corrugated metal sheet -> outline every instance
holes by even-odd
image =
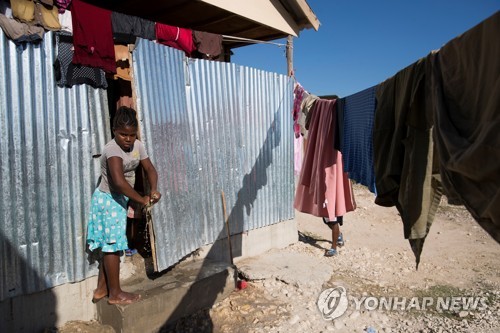
[[[142,137],[151,158],[159,173],[159,189],[165,196],[153,210],[155,225],[158,265],[160,270],[167,268],[192,251],[226,235],[220,191],[224,191],[231,233],[238,233],[293,218],[293,136],[291,114],[293,95],[292,81],[285,76],[231,64],[188,59],[180,51],[142,40],[134,52],[134,68],[138,110],[141,117]]]
[[[38,45],[28,45],[22,52],[1,33],[0,38],[0,241],[0,272],[0,299],[43,290],[64,283],[77,281],[96,274],[95,267],[88,265],[85,253],[85,227],[90,199],[99,175],[99,162],[91,156],[97,154],[110,138],[107,99],[105,90],[97,90],[85,85],[77,86],[70,89],[57,87],[54,80],[53,65],[56,53],[54,38],[51,33],[46,33],[44,42]]]

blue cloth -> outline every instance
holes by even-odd
[[[91,251],[101,247],[103,252],[116,252],[128,249],[128,243],[126,235],[126,226],[127,220],[126,211],[128,199],[126,196],[119,194],[113,194],[101,191],[96,189],[92,197],[87,230],[87,242]]]
[[[376,105],[375,90],[375,86],[343,98],[343,110],[339,110],[339,114],[343,114],[343,125],[339,124],[343,129],[340,141],[343,159],[344,171],[349,174],[349,178],[359,183],[368,187],[371,192],[376,194],[373,155],[373,129],[375,109]]]

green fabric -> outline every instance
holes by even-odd
[[[415,255],[417,266],[419,262],[423,244],[433,222],[442,194],[441,186],[437,176],[439,172],[433,146],[432,136],[433,122],[427,99],[428,94],[426,76],[427,64],[426,59],[422,59],[400,71],[393,77],[380,84],[377,90],[377,106],[375,114],[373,138],[374,142],[374,164],[377,192],[376,203],[382,206],[396,206],[401,216],[403,223],[404,237],[410,240],[410,244]]]
[[[496,241],[500,243],[500,41],[500,11],[475,27],[444,45],[438,53],[430,58],[432,62],[432,112],[435,118],[436,129],[434,137],[436,148],[439,154],[441,175],[446,194],[450,200],[464,204],[475,219]]]

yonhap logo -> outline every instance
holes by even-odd
[[[434,310],[441,313],[443,312],[456,313],[463,311],[485,311],[488,307],[488,300],[486,297],[472,296],[457,296],[419,297],[415,296],[411,297],[389,296],[359,296],[361,297],[352,296],[348,298],[346,290],[342,285],[322,291],[317,300],[317,306],[324,320],[332,320],[338,318],[347,312],[350,300],[355,311],[419,311]]]
[[[343,315],[346,311],[348,307],[348,301],[346,289],[342,286],[338,286],[338,287],[326,289],[320,294],[317,301],[317,305],[322,315],[324,320],[332,320],[337,318]]]

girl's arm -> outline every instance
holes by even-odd
[[[161,193],[157,191],[157,183],[158,177],[157,172],[150,159],[146,157],[146,159],[141,160],[141,164],[145,172],[146,172],[148,181],[150,185],[150,196],[153,202],[154,203],[158,202],[161,197]]]
[[[107,159],[107,161],[113,183],[113,184],[118,191],[132,200],[144,206],[149,203],[149,196],[141,196],[138,192],[134,190],[126,180],[124,175],[123,166],[123,161],[121,157],[114,156]]]

